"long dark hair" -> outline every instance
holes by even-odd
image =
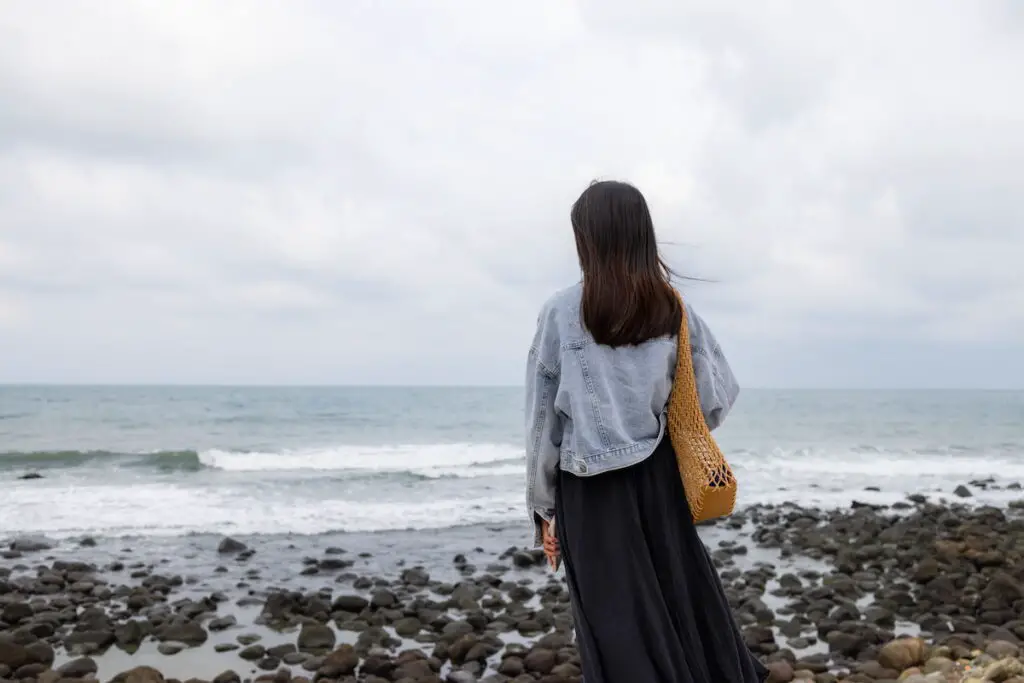
[[[659,254],[653,222],[644,196],[637,188],[627,183],[614,181],[599,181],[591,184],[571,207],[571,219],[583,280],[581,312],[582,322],[598,343],[615,347],[642,343],[656,337],[678,334],[683,308],[670,282],[672,272]]]

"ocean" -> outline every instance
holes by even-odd
[[[80,537],[177,537],[201,535],[290,536],[455,529],[483,525],[511,528],[521,524],[526,541],[522,388],[235,388],[201,387],[6,387],[0,389],[0,537],[31,533],[57,539]],[[1022,496],[1013,484],[1024,483],[1024,392],[745,390],[717,437],[740,478],[740,505],[789,502],[818,507],[845,507],[853,501],[890,504],[912,493],[951,498],[955,487],[968,484],[974,501],[1000,503]]]

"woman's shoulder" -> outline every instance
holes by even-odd
[[[687,318],[687,321],[690,326],[703,324],[703,320],[698,314],[693,306],[686,298],[682,298],[682,302],[684,307],[684,312]]]
[[[574,284],[557,290],[548,297],[544,305],[542,310],[566,310],[579,307],[582,295],[582,283],[578,282]]]
[[[557,346],[576,337],[580,334],[580,305],[582,294],[582,284],[574,285],[557,290],[546,299],[538,315],[537,321],[539,335],[549,340],[551,344]]]
[[[582,283],[573,285],[559,289],[548,297],[542,307],[539,316],[540,320],[561,324],[571,320],[578,320],[582,293]]]
[[[697,351],[704,351],[718,353],[720,352],[718,341],[705,320],[701,317],[690,303],[684,297],[683,301],[687,323],[688,334],[691,346]]]

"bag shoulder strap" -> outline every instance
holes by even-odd
[[[685,427],[690,431],[702,431],[701,427],[706,429],[698,395],[690,341],[686,306],[680,294],[676,292],[681,308],[681,321],[677,344],[677,359],[668,408],[669,421]]]

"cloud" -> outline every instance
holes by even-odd
[[[807,4],[636,0],[528,1],[504,8],[462,0],[421,3],[199,0],[170,3],[11,3],[0,18],[0,358],[0,381],[518,383],[537,308],[550,292],[577,277],[567,207],[593,177],[629,178],[648,194],[668,257],[681,270],[716,282],[688,285],[691,298],[716,330],[747,384],[786,386],[826,384],[1024,386],[1024,366],[1013,359],[1024,340],[1024,203],[1024,97],[1014,85],[1024,62],[1024,18],[1014,2],[866,4],[834,1]]]

